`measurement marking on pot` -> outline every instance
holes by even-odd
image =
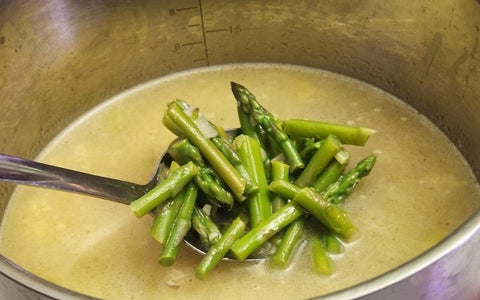
[[[193,7],[188,7],[178,8],[174,10],[178,12],[179,11],[191,10],[196,9],[199,7],[197,6],[191,6]]]
[[[227,32],[235,34],[240,34],[238,33],[242,32],[242,26],[240,25],[234,25],[224,28],[222,28],[206,30],[206,33],[214,33],[223,32]]]
[[[204,44],[205,60],[208,67],[210,65],[208,51],[206,36],[205,26],[204,19],[204,15],[202,5],[202,1],[200,0],[198,0],[198,2],[200,17],[201,21],[200,22],[202,30],[203,44]]]
[[[197,42],[193,42],[185,43],[181,44],[181,46],[190,46],[199,44],[203,44],[203,41],[195,41]]]
[[[206,30],[206,33],[223,32],[225,32],[229,30],[226,28],[221,28],[223,29],[218,29]]]
[[[186,36],[176,41],[173,46],[173,50],[178,53],[182,51],[182,48],[193,47],[203,45],[203,59],[200,53],[195,54],[192,58],[192,62],[202,62],[209,66],[210,66],[206,37],[202,4],[201,0],[193,0],[193,5],[187,5],[176,8],[172,7],[168,9],[168,12],[171,17],[176,19],[180,17],[177,22],[179,21],[183,23],[183,28],[185,31]],[[197,19],[192,22],[192,17],[199,17],[200,20]],[[201,52],[201,47],[197,49]]]

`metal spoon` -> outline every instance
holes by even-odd
[[[148,183],[143,185],[115,179],[81,172],[56,166],[46,164],[17,157],[4,154],[0,154],[0,180],[17,184],[34,186],[83,194],[101,198],[115,202],[129,204],[150,190],[158,184],[158,174],[165,168],[167,163],[171,162],[171,157],[165,152],[156,168],[154,174]]]
[[[124,204],[129,204],[156,186],[159,182],[159,176],[166,167],[170,165],[172,158],[166,151],[161,157],[152,177],[149,182],[143,185],[111,178],[86,173],[38,162],[4,154],[0,154],[0,181],[4,181],[18,184],[34,186],[77,193],[97,197]],[[206,250],[192,234],[188,234],[184,240],[187,245],[197,252],[204,255]],[[227,130],[228,134],[234,136],[238,134],[238,130]]]

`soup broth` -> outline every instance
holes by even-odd
[[[303,118],[373,128],[377,130],[364,147],[348,146],[353,163],[373,152],[378,154],[377,165],[341,207],[347,212],[358,231],[352,240],[344,244],[345,252],[332,256],[335,273],[331,276],[322,276],[314,272],[307,242],[301,244],[291,266],[285,270],[274,269],[268,262],[222,262],[205,281],[195,278],[194,268],[202,257],[183,245],[175,265],[164,268],[156,262],[162,246],[150,237],[151,215],[137,220],[128,206],[86,196],[30,187],[18,187],[12,196],[2,226],[0,248],[1,253],[27,270],[61,286],[93,296],[108,299],[187,299],[191,298],[214,299],[299,299],[317,296],[350,286],[379,275],[408,261],[431,247],[450,233],[480,206],[479,187],[469,167],[452,143],[422,115],[393,96],[364,83],[324,71],[294,66],[262,64],[241,64],[194,70],[154,80],[125,92],[103,103],[66,128],[38,157],[40,161],[82,171],[139,183],[147,182],[166,147],[174,137],[162,124],[162,116],[169,101],[179,98],[199,108],[206,117],[226,128],[238,127],[236,103],[230,89],[230,81],[235,81],[249,88],[266,108],[282,119]]]

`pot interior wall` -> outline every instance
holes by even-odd
[[[377,0],[351,1],[223,1],[205,0],[157,1],[73,1],[1,1],[0,12],[0,152],[32,158],[61,130],[73,120],[102,101],[130,87],[172,72],[210,65],[241,62],[276,62],[312,66],[344,74],[372,84],[403,99],[433,120],[458,146],[479,177],[480,161],[476,154],[480,141],[476,137],[480,129],[480,49],[480,3],[472,0],[438,1],[422,0],[406,4],[401,0],[385,2]],[[0,183],[0,212],[2,216],[13,186]]]

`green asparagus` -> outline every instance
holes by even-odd
[[[293,172],[299,168],[303,168],[304,164],[300,155],[292,140],[282,130],[278,125],[278,119],[277,119],[259,104],[255,96],[247,89],[239,84],[232,82],[231,85],[233,93],[239,106],[245,107],[243,111],[249,110],[251,114],[258,124],[260,124],[267,133],[277,144],[284,154],[289,163],[291,168],[291,172]]]
[[[335,183],[331,184],[323,194],[323,197],[332,203],[339,203],[345,199],[354,189],[359,181],[364,177],[368,175],[375,164],[377,156],[376,154],[372,154],[358,162],[357,165],[345,174],[340,177]]]
[[[184,164],[190,161],[194,162],[197,165],[204,165],[204,161],[202,156],[198,148],[193,145],[186,139],[178,139],[169,145],[167,150],[170,155],[174,160],[180,164]]]
[[[282,180],[289,181],[289,165],[279,161],[272,161],[271,167],[271,176],[272,180]],[[286,199],[283,198],[277,195],[275,195],[272,200],[272,212],[275,212],[279,210],[282,206],[286,204]]]
[[[163,124],[179,138],[169,146],[168,152],[172,158],[182,166],[172,166],[168,175],[152,190],[129,205],[138,218],[153,210],[156,215],[151,229],[153,237],[163,245],[158,261],[165,266],[173,264],[178,253],[180,244],[190,230],[194,236],[197,232],[201,243],[209,250],[196,269],[197,276],[203,280],[213,270],[228,252],[239,261],[243,261],[261,248],[268,249],[265,245],[276,245],[275,253],[271,257],[271,264],[283,268],[287,267],[298,244],[309,235],[315,269],[321,274],[330,275],[334,271],[329,254],[337,254],[343,252],[343,240],[347,240],[355,233],[355,228],[344,211],[337,204],[344,200],[356,187],[361,178],[369,174],[377,158],[375,154],[368,156],[349,171],[345,172],[350,156],[342,144],[364,145],[375,130],[361,127],[347,126],[307,120],[280,120],[261,105],[255,96],[242,85],[232,82],[230,87],[237,102],[237,110],[242,133],[232,142],[223,129],[201,115],[198,109],[181,100],[171,102],[163,116]]]
[[[319,146],[309,161],[306,167],[295,181],[295,184],[301,187],[310,186],[315,180],[329,162],[330,161],[337,161],[333,158],[340,150],[342,145],[337,137],[333,135],[329,135]],[[296,246],[302,239],[304,223],[303,220],[298,220],[290,224],[283,237],[279,247],[277,248],[273,258],[274,264],[283,268],[287,267]]]
[[[169,198],[173,197],[181,191],[187,183],[189,183],[198,172],[198,169],[195,164],[190,162],[175,170],[164,180],[151,190],[138,199],[133,201],[129,206],[137,217],[141,217],[153,210],[156,207]]]
[[[233,206],[234,200],[232,195],[223,185],[223,184],[212,169],[205,164],[199,150],[186,139],[181,139],[173,143],[168,147],[168,152],[172,157],[174,159],[180,163],[184,163],[192,161],[196,164],[199,169],[199,171],[194,178],[194,181],[197,186],[207,197],[213,205],[220,206],[224,205],[230,208]]]
[[[290,202],[281,208],[275,213],[271,215],[268,219],[264,220],[254,227],[232,245],[231,251],[234,257],[239,260],[244,260],[251,254],[258,249],[270,238],[286,226],[300,217],[304,212],[300,205],[295,202]]]
[[[232,164],[243,177],[246,182],[244,194],[250,195],[258,191],[258,187],[253,181],[244,164],[243,164],[233,146],[228,139],[221,135],[210,139],[215,145],[225,156]]]
[[[348,164],[343,164],[339,162],[334,158],[329,164],[322,172],[315,182],[312,186],[313,189],[319,193],[323,193],[331,184],[337,181],[339,177],[343,174]]]
[[[203,156],[211,165],[217,173],[230,188],[232,192],[238,201],[242,201],[245,199],[244,194],[246,183],[245,179],[242,176],[232,165],[221,152],[201,131],[182,109],[179,105],[174,102],[169,104],[166,114],[178,128],[182,129],[182,134],[189,139],[189,141],[197,147]]]
[[[240,159],[245,166],[255,184],[258,186],[258,191],[254,194],[248,197],[248,203],[250,221],[252,226],[256,226],[256,225],[270,216],[272,212],[272,208],[265,171],[262,161],[260,145],[257,140],[245,135],[241,135],[234,139],[234,145],[238,152]]]
[[[202,260],[196,268],[196,274],[200,279],[204,279],[218,264],[221,260],[227,253],[238,238],[242,235],[245,230],[246,226],[245,222],[239,217],[232,222],[218,242],[212,245]]]
[[[313,260],[315,269],[317,273],[324,275],[331,275],[333,272],[333,267],[329,256],[327,252],[323,237],[317,234],[314,234],[311,240],[311,244]]]
[[[282,268],[286,268],[290,261],[294,251],[296,247],[302,239],[304,230],[304,216],[289,224],[273,256],[271,261],[273,265]]]
[[[164,245],[167,240],[177,214],[182,204],[183,200],[182,194],[180,192],[172,199],[167,202],[164,206],[157,208],[154,221],[151,230],[151,234],[155,240]]]
[[[210,216],[205,213],[202,209],[195,205],[192,220],[192,225],[198,234],[203,245],[208,249],[212,245],[216,243],[221,238],[222,234],[219,229],[217,225],[211,218]]]
[[[181,193],[183,198],[182,205],[179,210],[171,229],[170,233],[165,244],[164,245],[159,258],[159,263],[164,266],[169,266],[173,264],[176,258],[181,243],[191,227],[191,221],[195,203],[196,203],[197,193],[198,193],[196,187],[190,182]]]
[[[319,194],[315,192],[309,187],[302,188],[294,184],[280,180],[276,180],[269,184],[269,189],[273,192],[298,203],[306,210],[310,213],[324,225],[335,233],[345,238],[351,237],[355,231],[355,228],[344,211],[335,205],[326,200]]]
[[[247,195],[251,194],[257,191],[258,188],[254,185],[248,173],[243,165],[240,160],[232,145],[223,128],[219,127],[212,122],[201,116],[198,109],[194,109],[194,112],[191,117],[194,121],[198,123],[200,118],[203,122],[202,126],[205,128],[209,127],[211,132],[215,132],[214,136],[209,137],[210,139],[220,151],[224,154],[227,159],[238,171],[244,178],[246,180],[245,193]],[[174,102],[179,105],[184,111],[193,109],[189,104],[184,101],[178,99]],[[172,132],[179,131],[173,124]],[[167,123],[174,123],[174,122],[167,117]],[[177,135],[181,136],[181,131]]]
[[[297,178],[295,182],[298,185],[302,187],[309,186],[313,184],[319,175],[328,164],[331,160],[341,149],[342,145],[339,139],[334,135],[328,135],[326,139],[322,143],[319,149],[315,151],[315,153],[310,160],[303,171]]]
[[[341,242],[339,240],[333,233],[329,232],[325,232],[325,246],[328,253],[335,254],[339,254],[343,252],[343,246]]]
[[[297,137],[308,137],[325,138],[330,134],[334,134],[340,139],[343,144],[347,144],[363,146],[366,143],[370,136],[376,132],[375,130],[368,128],[340,125],[316,121],[306,120],[291,119],[284,121],[284,129],[286,134]]]

